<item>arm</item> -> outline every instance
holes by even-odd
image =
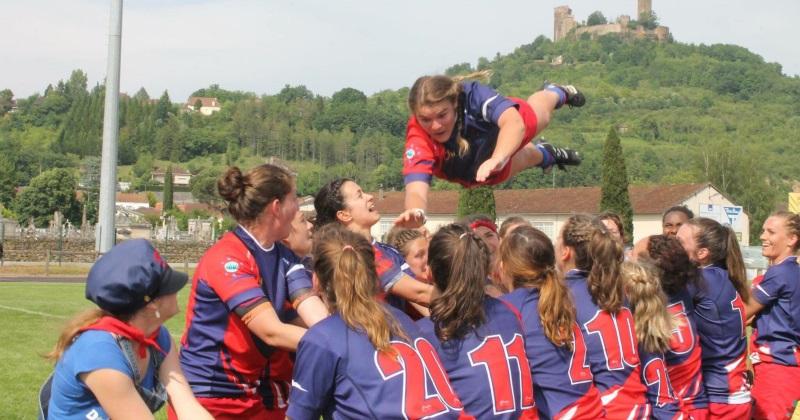
[[[204,419],[213,420],[213,418],[197,400],[193,394],[189,385],[180,367],[178,356],[178,352],[173,342],[168,355],[163,361],[159,370],[159,379],[164,386],[169,397],[169,401],[176,413],[179,419]]]
[[[426,181],[414,181],[409,183],[405,187],[405,202],[404,207],[406,210],[398,216],[395,221],[395,225],[411,228],[416,228],[422,226],[425,222],[425,215],[424,211],[427,209],[427,197],[430,186]],[[418,210],[422,210],[421,214]]]
[[[523,120],[517,109],[512,107],[503,111],[498,120],[499,131],[497,140],[494,151],[491,157],[481,164],[476,175],[476,181],[483,182],[494,172],[501,170],[516,151],[522,143],[525,132],[525,125]]]
[[[116,419],[154,419],[153,415],[136,390],[132,378],[117,370],[109,368],[102,368],[81,374],[80,378],[88,387],[110,418]]]
[[[748,325],[752,324],[754,318],[765,306],[759,302],[755,299],[752,294],[749,299],[745,304],[745,309],[747,324]]]
[[[307,327],[310,327],[325,318],[329,315],[328,309],[319,297],[315,295],[311,295],[296,304],[296,309],[299,316]]]
[[[299,342],[306,330],[297,326],[281,322],[277,314],[271,304],[266,301],[262,301],[248,310],[241,316],[242,320],[249,330],[267,344],[273,346],[292,351],[295,351]]]
[[[425,307],[428,307],[430,303],[434,287],[431,285],[417,280],[404,273],[400,279],[392,285],[389,291],[392,294]]]

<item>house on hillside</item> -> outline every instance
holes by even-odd
[[[213,97],[198,97],[190,96],[185,105],[185,110],[192,112],[196,112],[198,111],[203,115],[209,116],[221,110],[221,104],[217,98]]]
[[[633,209],[634,241],[644,237],[662,232],[661,219],[663,212],[672,206],[684,205],[694,212],[696,216],[709,217],[732,226],[743,246],[749,245],[749,217],[742,209],[709,183],[698,184],[630,186],[629,191]],[[521,216],[554,239],[567,218],[576,213],[599,214],[601,191],[599,187],[578,187],[574,188],[506,190],[494,190],[498,223],[510,216]],[[432,231],[455,221],[459,195],[457,191],[429,191],[426,227]],[[376,208],[382,216],[372,233],[380,239],[390,230],[396,217],[404,210],[404,192],[375,193]]]
[[[178,166],[172,166],[173,180],[173,185],[178,186],[189,186],[192,175],[190,172],[185,169]],[[157,168],[151,172],[151,181],[161,184],[165,184],[166,168]]]

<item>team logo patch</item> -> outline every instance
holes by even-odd
[[[411,159],[414,157],[415,153],[414,149],[410,148],[408,149],[407,149],[405,154],[407,159]]]
[[[238,271],[239,265],[237,262],[233,261],[229,261],[225,263],[224,268],[226,272],[230,273],[234,273]]]

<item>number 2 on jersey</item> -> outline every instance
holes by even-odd
[[[514,338],[508,343],[504,343],[503,339],[498,335],[487,336],[480,345],[468,353],[469,360],[472,366],[484,365],[492,394],[494,415],[516,410],[517,395],[520,400],[520,409],[527,409],[534,406],[533,385],[530,367],[525,351],[523,337],[519,334],[515,334]],[[519,374],[519,385],[521,389],[515,395],[511,373],[511,359],[515,360]]]
[[[453,390],[432,345],[422,338],[418,338],[413,345],[398,341],[392,341],[391,346],[395,351],[397,355],[390,355],[385,352],[375,352],[375,363],[384,380],[389,380],[399,375],[403,376],[404,397],[403,402],[403,413],[406,418],[421,418],[434,417],[450,410],[460,410],[464,407]],[[428,388],[426,378],[430,378],[435,388],[432,393]]]

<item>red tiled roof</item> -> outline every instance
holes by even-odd
[[[220,103],[217,98],[213,97],[195,97],[191,96],[187,101],[186,105],[193,108],[198,100],[200,100],[202,104],[202,107],[221,107]]]
[[[600,187],[573,187],[575,188],[494,190],[497,214],[558,214],[581,213],[598,213],[601,196]],[[665,185],[636,185],[628,187],[633,209],[635,214],[660,214],[668,208],[680,204],[710,184],[695,184]],[[427,214],[455,214],[458,206],[458,191],[447,190],[445,191],[429,191]],[[383,192],[383,199],[380,198],[380,193],[373,193],[378,211],[385,214],[398,214],[404,209],[404,192]]]
[[[116,202],[121,202],[144,203],[149,203],[149,201],[146,194],[134,193],[122,193],[118,192],[116,195]]]

